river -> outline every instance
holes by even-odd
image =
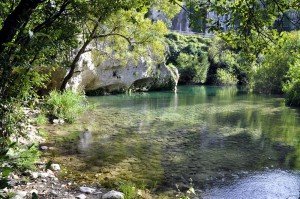
[[[95,182],[108,186],[114,186],[117,182],[126,181],[152,188],[156,193],[162,193],[172,190],[180,189],[184,192],[189,186],[193,186],[200,198],[299,198],[300,176],[297,170],[300,169],[300,110],[285,107],[284,99],[276,96],[266,96],[250,94],[234,87],[180,86],[177,93],[164,92],[137,93],[95,97],[89,97],[88,100],[94,108],[86,113],[76,124],[67,127],[62,126],[55,129],[66,136],[56,143],[57,151],[53,156],[54,160],[63,164],[66,169],[64,177],[80,180],[84,183]]]

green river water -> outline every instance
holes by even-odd
[[[59,162],[66,168],[65,177],[79,179],[83,182],[92,182],[111,186],[120,181],[128,181],[150,187],[156,187],[158,192],[175,188],[175,184],[182,185],[188,185],[192,182],[194,187],[200,190],[213,190],[217,187],[228,186],[239,179],[243,179],[258,172],[288,172],[296,172],[300,167],[300,110],[285,107],[283,98],[250,94],[233,87],[180,86],[177,93],[167,92],[138,93],[95,97],[89,97],[88,101],[94,106],[94,110],[89,111],[75,124],[68,127],[62,126],[58,128],[68,136],[56,143],[57,151],[53,156],[54,160]],[[224,195],[220,190],[215,192],[209,191],[205,195],[209,198],[218,198],[217,195]],[[297,174],[292,173],[293,177],[297,176],[296,183],[300,183]]]

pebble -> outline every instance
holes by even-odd
[[[52,195],[57,196],[58,196],[58,193],[54,190],[52,190],[51,193]]]
[[[16,195],[12,198],[14,199],[25,198],[27,194],[27,192],[25,191],[20,191],[20,190],[15,193]]]
[[[41,172],[37,175],[42,178],[46,178],[50,175],[49,174],[45,172]]]
[[[39,173],[35,172],[31,172],[30,175],[32,179],[37,179],[39,177]]]
[[[52,170],[48,169],[47,171],[47,175],[48,174],[50,178],[54,178],[55,176],[54,172]]]
[[[96,189],[88,187],[80,187],[79,189],[81,192],[90,194],[96,191]]]
[[[102,196],[102,199],[124,199],[124,194],[120,192],[112,190],[112,191],[107,192],[107,193]]]
[[[53,124],[64,124],[66,122],[62,119],[54,119],[53,122]]]
[[[38,191],[35,189],[34,189],[29,192],[32,194],[34,193],[38,195]]]
[[[47,150],[48,150],[48,146],[40,146],[40,149],[44,151]]]
[[[51,164],[50,168],[54,171],[60,171],[61,169],[59,164]]]
[[[17,175],[13,174],[11,175],[12,179],[18,180],[19,178],[19,176]]]
[[[78,195],[74,198],[79,199],[86,199],[86,196],[83,194],[79,194],[81,195]]]

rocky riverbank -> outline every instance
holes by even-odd
[[[38,110],[32,110],[28,108],[23,108],[24,113],[28,119],[27,123],[22,124],[24,127],[24,136],[12,136],[11,139],[23,147],[33,147],[37,150],[39,150],[40,158],[32,158],[39,161],[31,163],[33,167],[24,171],[16,170],[8,175],[8,185],[5,189],[0,189],[0,198],[26,199],[32,198],[53,199],[51,198],[68,199],[100,199],[98,198],[107,199],[120,199],[124,198],[124,194],[120,192],[103,188],[99,186],[93,186],[81,184],[80,185],[75,182],[68,180],[64,180],[59,176],[63,172],[60,165],[53,163],[49,159],[43,158],[43,154],[54,150],[50,147],[45,145],[47,134],[42,136],[42,131],[35,125],[34,118],[41,112]],[[52,125],[60,125],[65,122],[61,120],[54,120]],[[0,185],[7,179],[0,179]],[[11,154],[12,158],[14,153],[12,150]],[[6,165],[9,167],[12,165]]]
[[[120,192],[106,189],[101,187],[79,186],[76,182],[59,180],[58,176],[60,172],[60,166],[57,164],[53,164],[49,165],[45,163],[38,163],[37,165],[38,171],[28,171],[21,173],[14,173],[9,176],[9,183],[11,186],[11,188],[6,188],[1,191],[9,197],[15,199],[40,198],[50,199],[54,198],[65,199],[100,199],[98,198],[107,199],[120,199],[124,198],[124,194]]]

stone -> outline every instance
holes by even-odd
[[[33,189],[29,192],[32,194],[36,193],[34,194],[38,195],[38,191],[35,189]]]
[[[30,175],[32,179],[37,179],[39,177],[39,173],[37,172],[31,172]]]
[[[60,171],[61,169],[59,164],[51,164],[51,167],[50,165],[51,170],[56,171]]]
[[[54,190],[53,189],[50,193],[55,196],[59,196],[58,195],[57,191]]]
[[[124,194],[120,192],[112,190],[112,191],[107,192],[107,193],[102,196],[102,199],[124,199]]]
[[[53,124],[64,124],[66,122],[62,119],[53,119]]]
[[[46,170],[48,171],[46,171],[50,178],[55,178],[55,175],[53,171],[49,169]]]
[[[40,172],[39,171],[38,176],[42,178],[46,178],[50,176],[49,175],[47,172]]]
[[[79,189],[81,192],[90,194],[95,192],[96,190],[96,189],[88,187],[80,187]]]
[[[77,199],[86,199],[87,198],[84,194],[80,194],[75,197]]]
[[[16,180],[20,179],[18,175],[13,174],[12,173],[11,178]]]
[[[17,191],[16,191],[15,195],[16,194],[13,198],[14,199],[22,199],[26,197],[27,193],[27,191],[19,191],[21,190]]]
[[[48,146],[40,146],[40,149],[44,151],[47,150],[48,150]]]

